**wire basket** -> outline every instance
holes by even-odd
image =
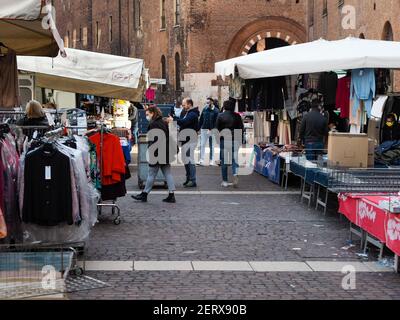
[[[36,244],[0,245],[0,299],[20,299],[41,296],[60,294],[67,292],[66,283],[70,275],[81,276],[84,271],[85,263],[78,263],[78,256],[84,251],[79,251],[84,247],[84,243],[68,244],[46,244],[38,243]]]

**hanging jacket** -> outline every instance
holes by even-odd
[[[348,119],[350,115],[350,94],[351,78],[349,77],[345,77],[338,80],[337,92],[336,97],[336,107],[341,109],[341,112],[340,117],[343,119]]]
[[[375,73],[374,69],[356,69],[352,71],[352,77],[350,91],[350,96],[353,101],[352,112],[353,117],[357,117],[357,111],[360,107],[361,100],[365,101],[364,102],[365,110],[367,111],[368,117],[370,117],[372,108],[373,100],[375,96],[376,92]]]
[[[102,181],[102,185],[110,185],[121,182],[121,175],[125,175],[126,171],[124,166],[126,165],[122,147],[120,143],[120,139],[116,136],[108,133],[103,133],[103,149],[102,155],[103,159],[102,162],[103,164],[101,170]],[[100,133],[96,133],[89,138],[90,141],[96,145],[96,152],[100,163],[100,154],[101,135]]]
[[[70,162],[69,158],[54,147],[49,151],[43,146],[27,154],[25,159],[24,178],[24,193],[22,219],[26,223],[31,223],[43,226],[55,226],[65,222],[71,225],[73,224],[71,179]]]

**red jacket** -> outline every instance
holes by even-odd
[[[349,77],[344,77],[338,81],[337,93],[336,98],[336,107],[341,109],[341,113],[340,117],[345,119],[350,117],[350,94],[351,78]]]
[[[125,175],[125,168],[126,164],[122,148],[120,143],[120,139],[116,136],[108,133],[103,133],[103,164],[101,169],[102,181],[102,185],[110,185],[115,184],[121,181],[121,175]],[[100,151],[101,135],[100,133],[96,133],[88,139],[96,145],[96,152],[100,162]]]

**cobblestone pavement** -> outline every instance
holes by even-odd
[[[122,224],[114,226],[110,215],[105,212],[92,234],[86,258],[90,261],[284,261],[293,262],[316,261],[361,261],[357,254],[360,250],[358,245],[346,250],[344,246],[348,245],[349,233],[349,223],[340,219],[336,211],[337,203],[332,199],[330,214],[326,216],[300,203],[298,195],[284,193],[282,189],[257,174],[241,178],[240,189],[221,189],[219,167],[198,168],[199,188],[192,190],[190,194],[177,194],[177,204],[167,205],[162,203],[163,195],[159,193],[164,189],[156,189],[156,194],[149,195],[149,203],[136,203],[128,196],[118,201],[122,211]],[[163,272],[147,271],[95,271],[87,274],[110,284],[110,288],[70,294],[69,299],[292,299],[398,299],[400,291],[400,277],[393,273],[356,273],[356,290],[346,291],[341,286],[344,275],[340,273],[312,272],[262,273],[248,272],[192,271],[188,272],[170,271]],[[174,168],[174,174],[179,191],[187,191],[180,187],[184,179],[184,169]],[[129,181],[128,190],[137,193],[136,172],[132,167],[133,178]],[[277,194],[240,194],[240,191],[269,191]],[[288,191],[298,191],[294,178]],[[221,194],[220,191],[235,191],[239,194]],[[369,259],[376,259],[376,252],[372,251]],[[196,193],[198,191],[210,191],[207,195]]]

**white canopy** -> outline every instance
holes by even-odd
[[[354,38],[350,37],[342,40],[335,41],[319,40],[312,42],[278,48],[227,60],[215,64],[215,73],[219,76],[225,77],[226,76],[235,75],[235,67],[237,67],[240,77],[247,79],[253,79],[269,77],[292,75],[310,73],[325,72],[337,70],[346,70],[362,68],[382,68],[395,69],[400,68],[400,42],[369,40]]]
[[[0,43],[15,51],[17,55],[44,56],[49,56],[56,57],[60,49],[63,53],[64,47],[63,42],[57,30],[54,20],[51,1],[47,0],[0,0]]]
[[[40,87],[70,92],[85,94],[90,94],[103,97],[115,98],[134,101],[141,101],[146,82],[143,60],[73,49],[66,49],[67,58],[65,58],[60,55],[54,59],[45,57],[17,56],[18,69],[21,71],[31,72],[36,74],[36,85]]]

